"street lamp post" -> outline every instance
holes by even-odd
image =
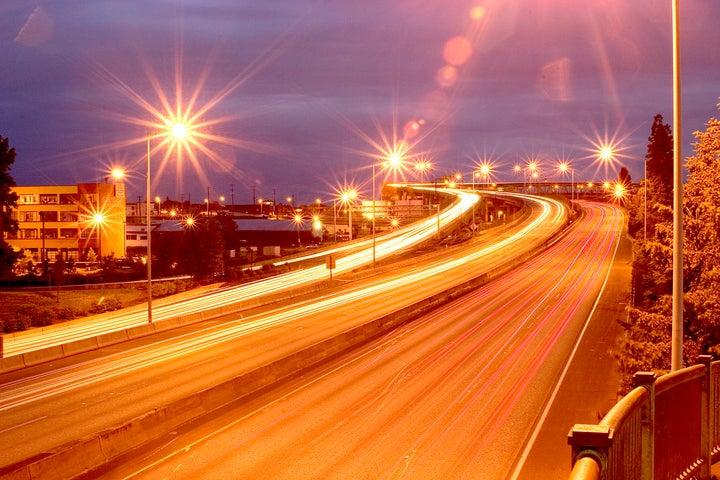
[[[376,264],[376,234],[375,232],[376,228],[375,217],[376,211],[375,194],[376,196],[375,187],[375,162],[372,165],[372,241],[372,246],[373,268]]]
[[[296,224],[297,232],[298,246],[300,247],[302,246],[301,242],[300,231],[300,227],[302,223],[302,216],[300,213],[296,213],[293,218]]]
[[[92,220],[95,226],[96,233],[98,241],[98,254],[102,267],[102,229],[104,222],[104,217],[102,213],[96,213]]]
[[[345,205],[348,216],[349,240],[352,240],[352,203],[357,196],[357,191],[353,189],[344,189],[341,193],[340,199],[341,203]]]
[[[352,212],[351,203],[346,203],[346,207],[348,214],[348,221],[349,235],[349,239],[351,242],[353,238],[352,219]]]
[[[152,135],[149,131],[146,138],[147,142],[147,153],[146,158],[147,162],[146,169],[146,225],[147,247],[146,259],[147,275],[147,305],[148,323],[152,323],[152,263],[151,232],[152,228],[151,221],[151,141]],[[184,138],[189,134],[189,130],[188,126],[180,122],[176,122],[168,126],[167,134],[169,134],[180,140]]]
[[[560,172],[564,174],[570,171],[571,175],[571,201],[574,201],[574,169],[570,167],[569,163],[565,162],[564,162],[560,164],[558,168],[559,168]]]
[[[146,258],[147,278],[147,309],[148,323],[152,323],[152,264],[151,241],[151,215],[150,204],[151,172],[151,143],[150,145],[151,136],[149,132],[147,135],[147,159],[146,182],[146,226],[147,248]]]
[[[334,237],[334,241],[337,242],[337,216],[336,203],[336,199],[333,199],[333,223],[334,229],[333,227]]]
[[[679,0],[672,0],[673,48],[673,112],[674,134],[673,139],[674,162],[673,232],[673,273],[672,306],[672,329],[671,370],[675,371],[681,369],[683,365],[683,195],[682,173],[681,94],[681,88],[679,39]]]

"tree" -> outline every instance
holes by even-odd
[[[644,237],[653,238],[655,233],[655,224],[667,221],[667,214],[672,205],[673,179],[673,138],[669,125],[663,123],[663,116],[658,114],[654,118],[648,142],[648,147],[645,162],[646,175],[634,197],[628,207],[629,212],[628,229],[631,236],[636,237],[638,232],[642,232]]]
[[[620,170],[618,177],[618,183],[621,185],[625,186],[627,189],[632,184],[632,180],[628,170],[624,165]]]
[[[684,282],[686,291],[684,320],[688,337],[696,343],[701,353],[720,354],[720,292],[717,287],[720,283],[720,169],[720,120],[711,118],[704,132],[695,132],[694,155],[687,159],[688,180],[684,189],[685,237],[684,244],[685,261]]]
[[[223,240],[220,223],[217,219],[209,218],[201,222],[196,222],[193,227],[187,230],[183,236],[182,243],[182,257],[185,261],[184,267],[199,281],[207,281],[212,279],[214,275],[224,272],[224,256],[225,246]]]
[[[9,147],[9,140],[0,136],[0,277],[8,276],[12,272],[15,262],[21,255],[12,248],[5,240],[5,233],[14,234],[18,231],[18,224],[16,220],[12,219],[11,213],[11,209],[17,206],[18,195],[11,189],[16,185],[13,178],[10,174],[11,165],[14,163],[16,155],[15,149]]]
[[[683,342],[684,364],[691,363],[700,354],[720,355],[720,238],[720,120],[710,119],[705,132],[696,132],[695,154],[687,159],[688,180],[684,187],[684,287]],[[625,331],[616,354],[626,387],[632,374],[639,370],[653,370],[660,373],[669,368],[672,315],[672,251],[673,233],[672,188],[666,188],[672,177],[671,172],[660,173],[656,163],[652,170],[648,161],[648,199],[653,198],[653,203],[648,202],[648,223],[653,225],[646,240],[637,239],[634,246],[633,279],[635,292],[634,307],[629,309],[628,320],[622,322]],[[653,129],[665,143],[670,128],[660,128],[657,118]],[[668,178],[656,178],[665,174]]]
[[[673,137],[669,125],[663,123],[663,115],[657,114],[654,119],[651,129],[651,134],[648,140],[648,150],[645,158],[646,164],[647,178],[649,182],[649,188],[648,192],[653,201],[669,206],[672,205],[673,195],[673,170],[674,166],[673,157]]]

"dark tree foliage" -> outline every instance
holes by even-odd
[[[625,186],[629,188],[629,187],[632,183],[632,181],[631,177],[627,168],[623,166],[620,171],[618,177],[618,183]]]
[[[182,239],[181,254],[183,269],[194,276],[195,280],[202,282],[212,280],[215,275],[224,273],[224,256],[225,248],[221,228],[221,222],[213,217],[194,224],[192,228],[187,229]]]
[[[188,274],[189,270],[185,268],[185,262],[183,262],[182,242],[178,242],[174,235],[153,235],[152,242],[153,264],[152,262],[153,276],[171,276],[175,275]]]
[[[648,140],[648,150],[645,158],[646,160],[647,179],[651,185],[648,193],[652,193],[652,201],[668,206],[672,206],[673,178],[673,137],[669,125],[663,123],[663,115],[657,114],[654,119],[651,129],[651,134]]]
[[[659,114],[654,117],[645,160],[646,175],[632,201],[628,206],[629,213],[628,228],[630,235],[636,238],[655,238],[655,224],[667,221],[669,212],[671,217],[673,182],[673,139],[670,127],[662,123],[663,117]]]
[[[20,256],[4,239],[5,232],[13,234],[18,230],[18,223],[11,216],[11,208],[17,206],[18,195],[10,190],[16,185],[14,180],[10,173],[11,165],[14,163],[16,154],[15,149],[9,147],[9,140],[0,136],[0,277],[6,276],[10,274],[16,261]]]
[[[237,225],[231,216],[226,214],[219,214],[215,219],[217,220],[224,245],[225,250],[237,250],[240,244],[239,241],[238,229]]]
[[[630,308],[627,320],[622,322],[625,332],[619,343],[616,354],[623,377],[623,389],[629,388],[631,376],[638,370],[651,370],[661,374],[669,369],[672,315],[672,253],[673,231],[672,185],[672,142],[669,127],[662,125],[662,117],[656,115],[651,142],[648,151],[648,178],[643,188],[647,186],[647,234],[644,240],[642,229],[635,231],[633,271],[634,306]],[[684,187],[684,328],[683,349],[684,365],[692,364],[698,354],[720,355],[720,244],[720,121],[711,118],[705,132],[696,132],[695,154],[687,159],[688,181]],[[642,219],[644,192],[642,188],[630,207],[632,217]]]
[[[702,353],[720,354],[720,270],[720,120],[712,118],[708,123],[705,132],[695,132],[696,142],[694,146],[695,154],[687,159],[688,181],[684,187],[685,237],[684,245],[685,319],[688,335],[698,346]]]

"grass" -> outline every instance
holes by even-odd
[[[147,301],[145,290],[133,288],[99,288],[94,289],[60,290],[59,296],[57,290],[49,290],[41,292],[23,292],[3,291],[0,295],[0,302],[2,306],[0,313],[0,330],[16,330],[17,319],[22,316],[24,312],[32,311],[34,316],[38,316],[37,312],[46,312],[53,317],[48,323],[55,323],[69,319],[67,318],[57,318],[57,314],[52,312],[73,312],[74,318],[91,315],[93,307],[97,304],[111,299],[123,307],[127,307]],[[30,318],[32,324],[25,327],[36,326],[37,318]]]

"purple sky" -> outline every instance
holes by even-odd
[[[3,1],[0,7],[0,132],[17,150],[12,174],[19,185],[92,182],[104,177],[109,166],[121,165],[129,171],[128,198],[144,197],[147,135],[163,117],[177,112],[199,114],[189,147],[181,156],[160,138],[152,138],[153,195],[203,202],[209,185],[213,200],[234,190],[235,203],[250,203],[253,193],[262,198],[296,196],[296,202],[331,201],[334,189],[347,181],[370,195],[370,165],[379,161],[380,148],[403,140],[407,125],[417,122],[419,128],[407,140],[412,158],[427,158],[433,165],[432,178],[462,171],[468,181],[474,164],[490,160],[495,180],[518,180],[512,166],[537,160],[542,178],[559,179],[556,166],[561,158],[571,162],[577,181],[615,179],[620,165],[627,166],[634,181],[641,178],[652,118],[659,113],[672,125],[671,0],[486,0],[464,1],[410,0],[91,0]],[[720,1],[686,0],[681,2],[684,157],[691,154],[692,132],[703,129],[710,117],[717,117],[720,92]],[[593,156],[593,143],[615,140],[620,149],[614,165],[599,165]]]

